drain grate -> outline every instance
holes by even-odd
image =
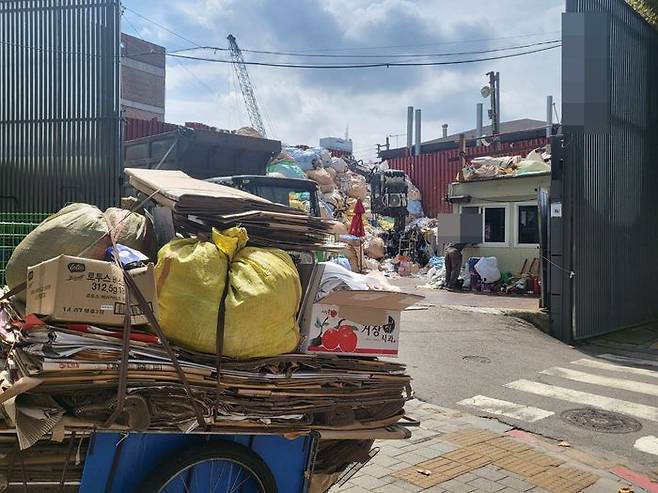
[[[486,364],[491,363],[491,362],[490,358],[482,356],[472,355],[467,355],[462,358],[464,361],[482,364]]]
[[[568,423],[595,432],[620,434],[637,432],[642,428],[642,424],[638,421],[625,415],[594,408],[582,408],[578,409],[567,410],[561,413],[561,418]]]

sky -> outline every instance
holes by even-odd
[[[243,50],[287,51],[308,54],[351,55],[345,58],[299,57],[245,53],[245,60],[306,64],[382,62],[403,55],[486,51],[559,39],[564,0],[178,0],[123,0],[122,31],[165,46],[169,52],[199,46],[228,47],[226,36],[232,33]],[[411,105],[422,110],[422,141],[441,137],[441,124],[448,123],[450,134],[475,127],[475,103],[485,102],[485,125],[488,100],[483,100],[479,89],[487,83],[486,71],[500,71],[502,121],[524,118],[545,119],[547,95],[552,95],[560,108],[560,48],[518,57],[456,65],[324,70],[247,66],[268,135],[289,144],[318,145],[319,137],[350,135],[357,158],[370,159],[376,157],[376,145],[390,135],[391,146],[404,145],[406,128],[406,107]],[[233,66],[228,64],[167,57],[166,122],[197,121],[228,130],[250,125]],[[228,60],[228,53],[194,49],[183,54]],[[432,58],[440,61],[497,56],[508,51]]]

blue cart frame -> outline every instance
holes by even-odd
[[[317,440],[314,436],[308,435],[290,439],[276,435],[213,434],[193,433],[161,433],[155,432],[135,433],[95,432],[91,437],[81,480],[80,493],[137,493],[143,480],[159,466],[181,451],[197,445],[202,447],[209,442],[224,441],[239,443],[253,451],[266,463],[273,475],[280,493],[307,493],[309,486]]]

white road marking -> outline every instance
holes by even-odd
[[[564,368],[556,367],[541,371],[540,373],[580,382],[625,390],[654,396],[658,396],[658,385],[623,379],[619,379],[605,376],[601,376]]]
[[[641,359],[612,354],[601,354],[597,356],[597,357],[612,361],[624,363],[640,365],[645,366],[649,366],[658,367],[658,360]]]
[[[541,383],[522,379],[505,384],[505,387],[542,396],[599,408],[632,416],[642,419],[658,422],[658,408],[619,399],[611,398],[599,395]]]
[[[463,406],[472,407],[476,408],[491,414],[504,416],[528,422],[534,422],[545,418],[554,414],[554,412],[541,409],[535,407],[527,406],[507,401],[492,398],[481,395],[477,395],[468,399],[463,400],[457,403]]]
[[[640,451],[658,456],[658,437],[651,435],[637,439],[634,445],[635,448]]]
[[[625,373],[658,378],[658,371],[650,370],[639,368],[617,365],[601,361],[586,359],[581,359],[571,362],[571,364],[610,371]]]

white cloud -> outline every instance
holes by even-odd
[[[125,0],[126,5],[200,44],[225,47],[227,32],[234,32],[243,48],[291,50],[408,45],[404,48],[365,51],[370,54],[385,53],[468,51],[530,43],[559,36],[562,0],[328,0],[293,0],[239,2],[235,0],[189,0],[185,2],[154,2],[142,0]],[[545,115],[545,95],[552,94],[560,100],[560,50],[545,53],[469,65],[416,68],[382,68],[353,71],[308,71],[248,66],[270,134],[287,142],[315,145],[320,137],[330,135],[342,136],[348,123],[356,148],[370,151],[376,142],[383,143],[387,134],[404,133],[406,125],[406,106],[412,105],[423,108],[423,139],[428,140],[440,135],[442,123],[448,122],[452,132],[474,127],[475,104],[480,101],[479,88],[486,83],[485,71],[501,71],[503,120],[528,117],[542,119]],[[198,121],[224,128],[235,128],[248,124],[243,102],[230,65],[199,62],[173,62],[170,57],[167,69],[167,120],[173,122]],[[170,47],[191,46],[180,39],[133,15],[129,18],[143,36]],[[171,3],[172,9],[161,9],[163,3]]]

